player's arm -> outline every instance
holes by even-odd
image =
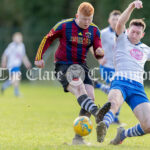
[[[42,40],[37,52],[34,64],[38,67],[41,68],[45,67],[44,66],[44,63],[43,56],[46,51],[53,41],[57,38],[61,36],[62,29],[62,25],[58,23],[58,24],[55,25],[50,31],[43,39],[44,40]]]
[[[1,62],[1,66],[2,68],[6,68],[7,66],[8,55],[11,54],[11,42],[4,51],[4,53],[2,55]]]
[[[130,3],[128,7],[126,9],[121,15],[119,18],[119,19],[116,26],[116,31],[117,35],[119,35],[125,31],[125,25],[129,19],[134,9],[137,8],[138,9],[143,8],[142,1],[138,0],[133,1],[135,2]]]
[[[94,36],[93,49],[94,54],[97,60],[98,59],[102,59],[104,56],[104,50],[102,49],[101,36],[100,31],[97,27],[96,32]]]
[[[106,59],[103,57],[100,59],[98,59],[99,64],[104,65],[106,63]],[[94,56],[94,52],[93,47],[89,47],[91,48],[89,49],[93,56]]]
[[[7,57],[4,53],[2,56],[1,66],[2,68],[6,68],[7,62]]]
[[[31,69],[32,66],[26,54],[23,58],[23,63],[27,69]]]

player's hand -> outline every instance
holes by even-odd
[[[99,58],[103,58],[104,54],[104,50],[101,48],[97,48],[95,52],[96,56],[96,58],[101,59]]]
[[[38,60],[40,61],[35,61],[34,64],[39,68],[44,68],[44,60]]]
[[[133,3],[135,8],[139,9],[143,8],[143,5],[141,0],[135,0]]]
[[[104,58],[100,59],[100,63],[101,65],[105,65],[107,61],[106,58],[102,57]]]

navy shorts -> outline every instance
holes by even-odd
[[[68,92],[67,88],[69,84],[69,83],[66,77],[66,73],[68,69],[72,64],[62,64],[56,63],[55,66],[55,77],[58,78],[59,71],[60,72],[62,72],[61,76],[59,76],[59,80],[58,80],[61,84],[63,87],[65,92]],[[83,82],[84,84],[88,84],[93,86],[93,83],[88,74],[89,70],[88,66],[85,64],[77,64],[80,65],[84,70],[85,74],[85,78]]]
[[[115,77],[115,78],[111,83],[110,91],[112,89],[119,89],[122,93],[123,97],[126,102],[130,107],[133,111],[135,108],[135,107],[142,103],[150,103],[150,101],[148,99],[144,90],[144,86],[140,83],[133,80],[127,79],[122,79],[122,77]]]

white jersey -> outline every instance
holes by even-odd
[[[14,42],[11,42],[5,50],[4,53],[5,56],[7,56],[7,67],[8,69],[12,69],[14,67],[20,67],[22,63],[23,58],[25,55],[25,47],[23,43],[18,43],[18,44]]]
[[[118,36],[116,43],[116,45],[114,51],[114,55],[115,71],[115,76],[119,76],[127,78],[131,80],[134,80],[143,84],[143,80],[144,66],[146,61],[150,59],[150,47],[140,42],[140,43],[135,45],[133,44],[129,41],[127,36],[126,33],[122,33],[122,34]]]
[[[106,64],[104,64],[104,66],[110,68],[114,69],[114,65],[113,54],[114,44],[115,46],[116,33],[110,28],[112,27],[108,27],[106,28],[101,31],[101,35],[102,47],[104,51],[104,57],[106,60]]]

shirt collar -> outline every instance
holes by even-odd
[[[109,26],[109,30],[112,32],[116,32],[110,27],[112,26]]]

